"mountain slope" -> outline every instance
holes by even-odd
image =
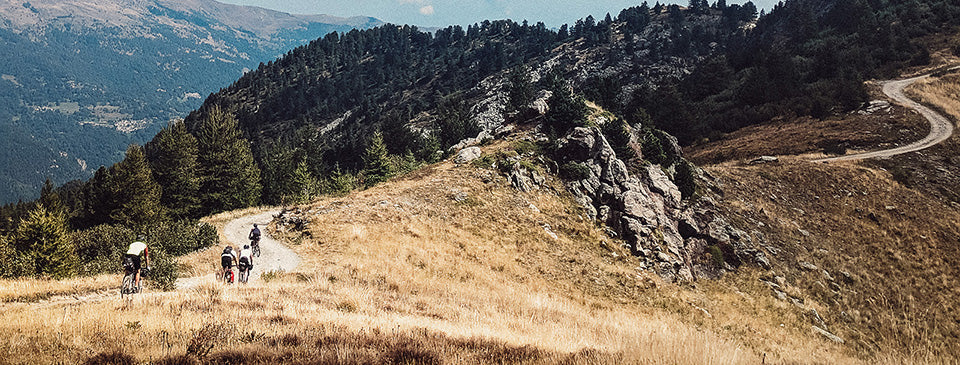
[[[278,56],[288,49],[333,31],[346,31],[380,24],[376,19],[359,17],[346,19],[327,16],[292,15],[263,9],[222,4],[211,0],[183,1],[77,1],[4,2],[0,7],[0,61],[4,66],[0,71],[0,134],[22,133],[28,135],[38,153],[25,159],[11,153],[0,153],[0,174],[26,188],[15,190],[0,186],[0,202],[32,197],[47,176],[58,183],[89,176],[99,165],[109,165],[121,158],[127,144],[144,142],[171,119],[182,117],[199,105],[202,97],[237,78],[244,72]],[[49,155],[65,157],[56,162]]]

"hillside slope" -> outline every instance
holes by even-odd
[[[918,113],[905,112],[906,108],[895,105],[883,108],[867,107],[862,112],[813,123],[802,120],[785,120],[739,131],[720,140],[689,149],[693,157],[704,163],[715,162],[704,168],[724,183],[722,204],[726,215],[742,227],[750,227],[755,236],[763,237],[775,273],[763,278],[775,295],[781,292],[784,301],[801,300],[803,304],[814,307],[831,329],[859,353],[914,353],[916,361],[932,363],[957,361],[958,324],[956,301],[958,295],[960,244],[957,240],[960,211],[956,161],[960,158],[960,138],[954,135],[942,143],[920,151],[880,159],[822,164],[809,162],[825,149],[840,144],[869,151],[905,145],[921,139],[929,130]],[[907,89],[907,95],[951,117],[953,124],[959,114],[954,94],[960,85],[957,71],[942,72]],[[764,164],[744,163],[759,155],[782,155],[779,162]],[[776,144],[767,142],[772,134],[804,138],[780,138]]]
[[[791,304],[779,303],[748,269],[741,278],[686,286],[665,283],[651,273],[636,269],[641,262],[581,215],[582,211],[551,177],[535,192],[517,192],[506,177],[488,168],[444,162],[370,189],[300,207],[285,216],[307,218],[306,229],[297,231],[291,223],[273,227],[304,260],[295,272],[263,275],[264,282],[242,287],[209,285],[169,294],[147,294],[126,305],[118,299],[49,307],[26,303],[6,304],[0,318],[21,318],[4,322],[4,358],[12,362],[124,358],[235,361],[255,363],[290,362],[371,362],[484,363],[495,361],[534,363],[758,363],[762,361],[856,363],[838,347],[811,333],[801,313]],[[509,148],[509,142],[485,147],[484,155]],[[216,252],[211,250],[209,260],[216,261]]]
[[[0,83],[0,135],[27,135],[5,145],[16,151],[25,145],[38,152],[28,156],[6,152],[0,153],[0,180],[12,180],[0,187],[0,203],[35,197],[45,178],[50,177],[58,184],[74,179],[89,178],[97,168],[120,160],[128,144],[145,142],[171,119],[181,118],[200,105],[202,98],[233,81],[262,62],[273,60],[287,50],[333,31],[344,31],[381,24],[375,19],[293,15],[258,8],[229,5],[210,0],[109,1],[41,1],[0,3],[0,61],[4,66]]]

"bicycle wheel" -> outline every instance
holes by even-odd
[[[135,290],[134,286],[135,278],[135,273],[131,273],[125,275],[122,280],[121,292],[121,296],[133,294]]]

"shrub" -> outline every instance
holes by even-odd
[[[724,258],[723,253],[719,246],[714,245],[708,246],[708,253],[710,254],[713,264],[717,267],[723,268]]]
[[[172,256],[178,256],[193,252],[219,243],[219,237],[216,232],[215,228],[208,224],[194,221],[185,220],[172,223],[153,226],[147,229],[145,236],[146,242],[154,247],[161,248]]]
[[[54,211],[47,211],[42,205],[38,205],[19,226],[16,233],[15,244],[17,251],[30,257],[33,262],[33,270],[36,274],[49,275],[57,279],[65,278],[74,275],[76,271],[77,259],[75,250],[68,238],[68,234],[65,217],[62,213]]]
[[[667,160],[667,156],[662,146],[661,140],[653,130],[648,128],[644,130],[641,140],[641,150],[644,159],[654,164],[663,165]]]
[[[161,247],[151,251],[150,272],[146,277],[154,288],[162,290],[174,290],[175,284],[178,275],[177,269],[178,265],[174,257],[169,254]]]
[[[541,154],[541,147],[537,144],[531,141],[519,140],[514,142],[512,147],[521,156],[529,154],[533,155],[537,155]]]
[[[80,260],[79,275],[92,275],[111,272],[121,272],[120,259],[130,243],[136,239],[135,233],[126,227],[110,225],[100,225],[89,229],[72,233],[70,239],[77,250],[77,255]]]
[[[677,186],[683,199],[688,199],[694,196],[697,190],[697,174],[696,167],[689,162],[681,158],[676,165],[676,171],[674,175],[674,182]]]
[[[30,276],[34,274],[34,264],[31,257],[28,255],[19,254],[13,244],[4,237],[0,236],[0,278],[14,278],[24,276]]]
[[[590,168],[586,165],[582,163],[574,162],[568,162],[560,166],[559,170],[559,174],[561,178],[568,180],[582,180],[590,178],[592,174]]]
[[[602,132],[605,137],[618,158],[622,160],[627,161],[634,159],[636,156],[634,149],[630,146],[631,138],[631,133],[627,124],[623,121],[618,119],[607,121],[602,127]]]

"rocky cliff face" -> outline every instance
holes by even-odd
[[[646,164],[632,173],[623,161],[619,159],[598,128],[575,128],[577,129],[560,141],[560,154],[567,159],[560,163],[575,163],[585,167],[586,176],[564,183],[589,217],[605,224],[612,235],[620,236],[634,253],[643,259],[645,266],[669,280],[691,281],[701,277],[715,277],[723,270],[730,270],[746,261],[760,265],[768,265],[761,251],[751,250],[754,239],[748,234],[727,224],[717,211],[708,197],[693,202],[681,200],[681,192],[659,165]]]

